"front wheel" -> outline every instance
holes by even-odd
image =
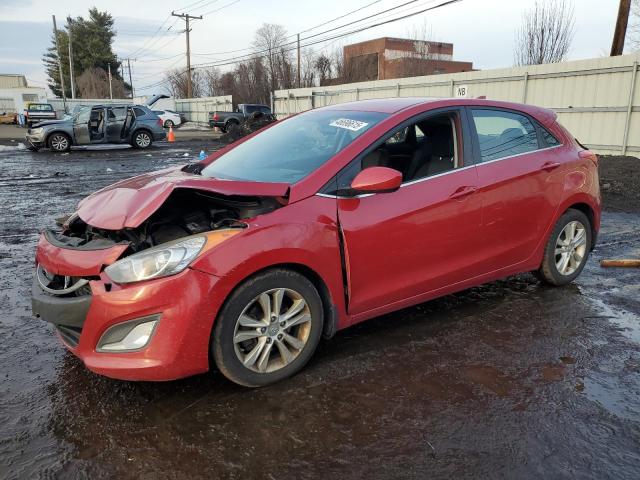
[[[152,140],[151,135],[146,131],[142,130],[135,133],[133,138],[132,145],[134,148],[143,149],[148,148],[152,144]]]
[[[54,133],[49,139],[49,148],[56,152],[67,152],[70,148],[71,142],[69,136],[65,134],[61,133]]]
[[[542,264],[537,273],[540,278],[547,283],[557,286],[566,285],[575,279],[582,271],[586,263],[592,244],[592,233],[590,221],[584,213],[575,209],[570,209],[560,217],[547,243]]]
[[[230,297],[216,320],[212,345],[212,354],[218,369],[230,380],[243,386],[256,387],[271,384],[288,377],[301,370],[314,353],[321,337],[323,322],[323,307],[318,291],[306,277],[294,271],[277,269],[261,273],[242,284]]]

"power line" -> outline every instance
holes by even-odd
[[[301,45],[301,48],[306,47],[347,36],[386,24],[392,23],[449,5],[460,2],[462,0],[447,0],[445,2],[394,18],[366,26],[360,27],[350,31],[337,34],[329,37],[323,38]],[[229,59],[219,62],[206,63],[195,65],[194,68],[203,68],[217,66],[232,65],[248,59],[265,58],[268,56],[256,54],[247,58],[237,57],[241,59]],[[154,88],[168,82],[167,79],[142,87],[142,89]],[[326,33],[323,32],[306,38],[305,40]],[[283,51],[287,52],[295,50],[298,46]],[[356,21],[352,23],[360,23]]]
[[[307,40],[313,38],[359,23],[366,20],[419,1],[420,0],[410,0],[402,4],[362,18],[306,37],[302,40]],[[205,62],[197,65],[208,66],[217,66],[228,65],[229,62],[234,63],[253,58],[260,55],[260,54],[269,52],[269,48],[264,50],[247,54],[211,62]],[[370,27],[352,31],[354,33],[391,22],[384,22],[382,23],[375,24]],[[278,48],[286,47],[298,43],[295,41],[290,42],[286,42],[278,46]],[[401,17],[398,19],[408,18],[408,16],[412,16],[429,10],[432,8],[428,8],[414,13],[407,16]],[[449,1],[442,4],[444,5],[455,2]],[[331,40],[337,37],[330,37],[325,40]],[[352,33],[345,34],[343,35],[345,36]],[[432,0],[431,3],[436,0]]]
[[[362,10],[382,1],[383,0],[377,0],[368,4],[346,13],[340,16],[306,29],[297,33],[305,33],[320,27],[328,24]],[[193,53],[193,55],[200,56],[209,56],[226,54],[239,52],[244,51],[252,50],[252,46],[234,50],[219,52],[197,53]],[[292,34],[284,38],[286,39],[296,37],[297,34]],[[396,7],[399,8],[403,5]]]

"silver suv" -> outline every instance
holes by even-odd
[[[81,108],[78,112],[61,120],[44,121],[34,125],[26,134],[27,146],[31,151],[36,151],[42,148],[48,148],[57,152],[64,152],[69,150],[72,145],[117,144],[129,143],[135,148],[147,148],[155,141],[163,140],[167,137],[160,118],[147,107],[142,105],[109,104]]]

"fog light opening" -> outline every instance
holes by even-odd
[[[160,315],[154,315],[146,318],[121,323],[110,327],[102,336],[99,342],[96,350],[99,352],[126,352],[137,351],[144,348],[149,344],[158,323]]]

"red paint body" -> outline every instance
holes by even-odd
[[[589,213],[596,234],[600,223],[600,201],[596,158],[582,149],[549,111],[531,106],[481,100],[431,100],[403,98],[367,101],[325,108],[384,112],[391,114],[306,178],[292,185],[212,180],[172,169],[145,175],[113,185],[82,201],[77,214],[90,225],[110,229],[137,226],[160,207],[174,188],[194,188],[226,194],[289,197],[285,206],[247,221],[250,227],[198,257],[182,274],[123,286],[113,283],[102,270],[122,254],[119,246],[107,250],[75,251],[55,247],[41,237],[36,258],[47,270],[64,275],[101,275],[90,283],[93,297],[78,346],[70,349],[93,371],[111,377],[134,380],[168,380],[208,371],[211,330],[225,298],[247,277],[269,267],[288,265],[309,273],[324,286],[337,317],[337,330],[369,318],[519,272],[534,270],[541,265],[544,246],[558,217],[573,205]],[[343,199],[316,193],[364,150],[396,125],[430,110],[469,106],[502,108],[530,115],[559,139],[562,145],[492,162],[473,164],[402,187],[392,192]],[[122,321],[162,312],[158,328],[146,349],[131,353],[96,353],[98,337],[110,326]],[[233,145],[209,157],[205,162],[213,162]],[[470,135],[465,125],[461,135]]]

